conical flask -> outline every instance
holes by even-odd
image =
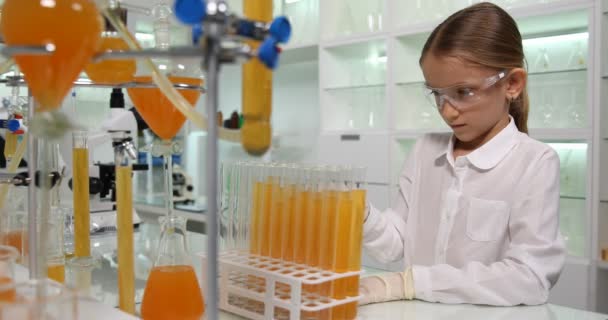
[[[160,218],[161,226],[161,235],[158,256],[149,276],[144,294],[141,312],[143,319],[149,320],[162,319],[171,319],[196,320],[201,319],[205,309],[201,290],[189,255],[186,234],[186,218],[171,215]]]

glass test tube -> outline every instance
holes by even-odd
[[[249,235],[250,215],[252,204],[251,192],[252,188],[252,183],[250,171],[251,163],[247,162],[240,162],[237,169],[239,173],[237,173],[239,182],[238,186],[237,197],[236,228],[236,239],[237,249],[247,251],[249,246],[248,237]]]
[[[286,167],[284,172],[282,192],[281,194],[283,206],[282,209],[282,219],[281,234],[280,238],[281,242],[281,259],[285,261],[294,261],[295,226],[295,220],[296,210],[295,206],[297,174],[297,166],[292,164]]]
[[[311,182],[312,176],[312,168],[304,166],[299,168],[296,173],[296,178],[297,182],[295,188],[295,208],[294,231],[293,259],[295,263],[302,264],[306,264],[306,256],[308,240],[310,236],[307,220],[309,204],[311,195],[312,186]]]
[[[135,292],[134,255],[133,232],[133,206],[132,201],[133,197],[132,190],[132,169],[127,156],[118,151],[115,151],[116,175],[116,192],[117,198],[116,202],[117,210],[117,223],[118,259],[120,262],[118,266],[119,309],[131,314],[135,314]]]
[[[81,131],[73,132],[73,196],[74,218],[74,253],[76,257],[87,257],[91,255],[90,246],[90,221],[89,186],[89,158],[87,136],[87,132]]]
[[[270,234],[272,219],[272,213],[273,183],[276,179],[275,175],[274,164],[264,165],[262,170],[264,171],[261,186],[261,212],[259,228],[260,246],[260,254],[263,256],[270,256]]]
[[[353,213],[354,217],[351,221],[351,225],[352,231],[351,235],[348,265],[348,271],[359,271],[361,267],[362,241],[363,235],[363,220],[365,215],[366,205],[366,185],[365,181],[366,175],[366,169],[362,167],[353,168],[352,179],[351,192],[353,203]],[[346,296],[359,296],[359,275],[346,278]],[[355,319],[357,316],[357,303],[353,302],[345,305],[345,319]]]
[[[271,222],[269,242],[270,240],[270,257],[277,259],[282,259],[282,229],[284,226],[284,216],[283,212],[284,206],[284,188],[287,166],[282,164],[275,164],[272,168],[271,181],[270,179],[272,193],[272,197],[270,201],[270,224]]]
[[[47,247],[47,277],[61,283],[65,283],[65,254],[64,250],[65,212],[63,208],[53,207],[51,211],[51,215],[47,224],[48,238],[45,243]]]
[[[251,254],[261,255],[262,235],[264,231],[262,226],[263,220],[263,211],[264,194],[263,189],[265,170],[264,165],[255,163],[250,166],[252,184],[251,219],[250,227],[249,248]]]

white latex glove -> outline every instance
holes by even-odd
[[[415,297],[412,269],[408,268],[403,272],[396,272],[370,276],[361,279],[359,290],[362,297],[359,301],[359,305],[364,305],[372,303],[387,302],[397,300],[411,300]]]

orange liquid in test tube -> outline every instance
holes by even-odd
[[[259,228],[260,246],[260,254],[263,256],[270,256],[270,238],[272,211],[273,185],[271,180],[267,180],[267,181],[263,183],[262,199],[263,199],[261,211],[261,216]]]
[[[294,262],[300,264],[306,263],[306,257],[307,247],[310,235],[307,222],[309,213],[308,209],[310,204],[311,192],[298,188],[295,195],[295,199],[294,240],[293,250],[294,254]]]
[[[255,182],[253,188],[251,215],[250,238],[250,252],[253,254],[260,254],[261,246],[261,241],[260,229],[262,216],[263,188],[264,188],[263,183],[259,182]]]
[[[357,189],[352,191],[353,202],[354,210],[353,209],[354,216],[352,220],[352,238],[350,242],[351,247],[349,251],[351,252],[348,264],[348,271],[359,271],[361,268],[363,221],[365,213],[366,203],[366,191],[363,189]],[[359,295],[359,276],[353,276],[346,279],[346,292],[347,296],[355,296]],[[353,302],[345,305],[345,319],[355,319],[357,315],[357,303]]]
[[[0,303],[7,302],[15,302],[16,300],[16,291],[14,287],[10,287],[12,288],[3,288],[0,292]],[[0,288],[7,286],[9,286],[13,284],[13,279],[9,277],[2,276],[1,278],[0,276]]]
[[[295,188],[292,184],[284,188],[283,194],[283,216],[281,234],[281,258],[286,261],[294,261],[294,256],[295,228],[296,228],[295,221],[296,214]]]
[[[47,274],[48,278],[56,281],[60,283],[64,283],[65,281],[65,265],[63,264],[52,264],[47,267]]]
[[[336,257],[333,271],[340,273],[344,273],[348,271],[350,255],[352,254],[351,249],[352,237],[353,231],[352,220],[354,216],[352,192],[348,191],[339,193],[338,210],[338,216],[335,231],[337,240]],[[333,293],[332,297],[336,299],[344,299],[347,295],[347,279],[339,279],[333,282]],[[332,319],[345,319],[345,306],[341,305],[333,308]]]
[[[272,197],[270,207],[270,232],[269,236],[270,250],[270,255],[272,258],[279,259],[281,258],[281,253],[282,245],[281,241],[282,229],[284,227],[283,222],[283,206],[283,188],[279,187],[278,179],[272,182]]]
[[[205,308],[203,299],[193,267],[185,265],[178,265],[174,266],[164,266],[154,267],[151,271],[143,298],[141,314],[143,319],[148,320],[180,319],[185,320],[198,320],[203,316]]]
[[[15,231],[10,231],[0,236],[1,243],[16,248],[19,252],[21,256],[25,256],[28,251],[28,246],[27,237],[25,237],[25,230],[13,230]]]

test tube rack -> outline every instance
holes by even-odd
[[[219,308],[225,311],[254,320],[301,320],[301,312],[314,313],[326,310],[341,305],[358,301],[360,296],[347,297],[339,300],[305,291],[305,286],[324,284],[334,280],[361,275],[360,271],[337,273],[309,266],[263,256],[253,255],[237,249],[221,252],[218,258],[219,268]],[[202,252],[203,270],[206,265],[206,256]],[[201,274],[206,275],[206,269]]]

